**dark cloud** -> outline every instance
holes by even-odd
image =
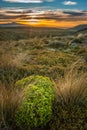
[[[52,19],[58,21],[56,20],[61,21],[77,21],[75,20],[83,21],[81,20],[87,21],[87,11],[83,10],[85,11],[77,10],[43,10],[35,9],[37,10],[29,9],[0,9],[0,20],[3,19],[14,20],[15,23],[15,19],[19,19],[23,21],[23,20],[27,20],[34,19],[40,20],[43,19],[41,20],[45,19],[50,20]]]
[[[72,12],[64,11],[64,13],[70,14],[72,16],[82,16],[86,14],[84,13],[87,13],[87,12],[83,12],[84,11],[80,12]]]

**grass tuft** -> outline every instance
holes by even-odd
[[[59,79],[59,80],[55,88],[56,88],[56,91],[57,101],[63,105],[74,104],[83,103],[87,103],[87,73],[85,72],[79,72],[80,66],[81,64],[77,62],[75,62],[70,68],[70,70],[67,70],[64,75],[64,78]]]
[[[8,130],[10,130],[14,129],[15,125],[15,121],[14,119],[15,113],[17,109],[21,102],[23,96],[22,91],[20,94],[13,85],[12,83],[9,87],[9,89],[2,83],[0,81],[0,116],[1,114],[0,121],[0,128]]]

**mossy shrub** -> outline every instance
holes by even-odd
[[[16,117],[15,115],[17,126],[18,126],[23,129],[28,129],[26,130],[30,129],[29,130],[33,128],[41,126],[45,126],[47,122],[51,119],[52,111],[52,105],[54,98],[54,92],[53,85],[54,85],[52,81],[47,77],[39,76],[32,76],[25,78],[16,82],[16,86],[18,86],[19,90],[22,90],[24,94],[24,97],[22,102],[16,113]]]

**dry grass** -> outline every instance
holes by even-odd
[[[50,130],[83,130],[87,129],[87,123],[86,119],[87,111],[87,73],[81,72],[81,68],[82,64],[80,61],[78,61],[71,66],[71,67],[66,70],[64,77],[58,80],[55,85],[56,91],[56,98],[53,109],[53,115],[52,120],[50,124]]]
[[[8,90],[8,88],[6,88],[6,86],[2,83],[0,83],[0,116],[1,114],[0,120],[1,124],[0,122],[0,128],[3,128],[7,130],[13,130],[14,126],[15,128],[15,123],[14,116],[15,118],[15,113],[18,107],[19,106],[22,99],[22,95],[23,97],[22,93],[19,93],[16,88],[15,88],[13,84],[10,85]]]
[[[57,84],[56,87],[56,92],[57,100],[60,104],[64,105],[64,104],[68,105],[71,104],[86,103],[87,101],[87,73],[79,72],[79,70],[81,63],[79,62],[77,62],[73,64],[70,68],[70,69],[65,72],[64,78],[60,79]]]

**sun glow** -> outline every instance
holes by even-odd
[[[81,21],[74,21],[76,22],[72,21],[61,21],[51,20],[53,19],[49,20],[43,19],[44,20],[33,19],[29,19],[31,20],[20,21],[22,20],[18,21],[17,22],[17,23],[31,26],[36,27],[50,27],[63,28],[67,28],[72,27],[78,25],[82,23],[82,24],[86,24],[87,22],[85,21],[79,22]]]

